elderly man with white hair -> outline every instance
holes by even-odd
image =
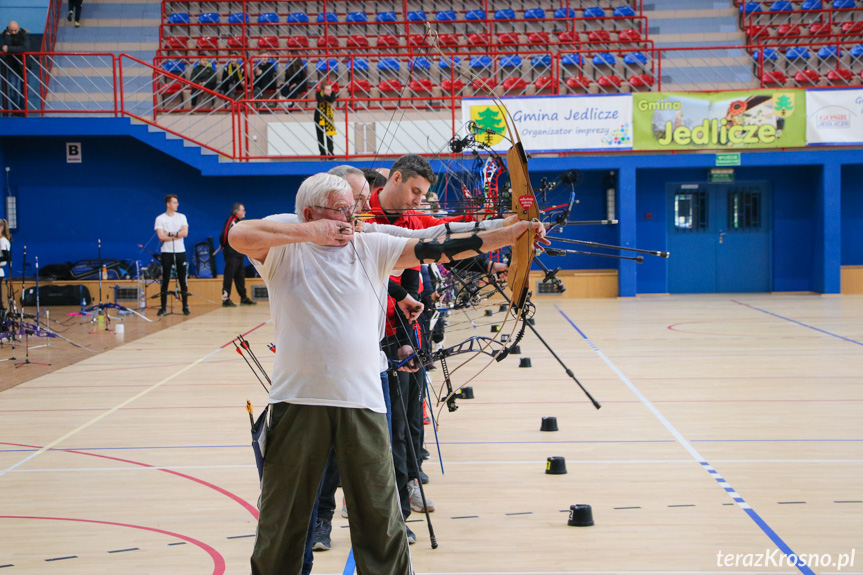
[[[393,268],[415,267],[423,261],[453,261],[513,244],[531,226],[538,231],[542,224],[523,222],[471,236],[432,242],[373,233],[354,234],[350,221],[355,203],[348,182],[330,174],[317,174],[302,182],[296,200],[297,223],[284,223],[274,219],[240,221],[230,232],[231,245],[250,257],[267,283],[276,335],[276,355],[269,401],[272,415],[265,457],[257,534],[251,561],[253,574],[296,574],[301,572],[307,528],[329,449],[334,446],[342,478],[342,484],[352,515],[350,527],[358,574],[408,575],[413,572],[397,495],[380,380],[378,337],[380,316],[385,313],[386,282]]]

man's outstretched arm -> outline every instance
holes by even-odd
[[[264,220],[243,220],[234,225],[228,233],[229,241],[234,249],[260,262],[265,262],[269,248],[293,243],[310,242],[325,246],[344,246],[353,236],[353,228],[348,222],[323,219],[310,222],[294,223],[283,223]]]

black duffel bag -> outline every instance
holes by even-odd
[[[39,306],[80,306],[82,302],[89,306],[92,300],[88,288],[82,285],[67,285],[63,286],[53,285],[48,285],[39,287]],[[27,306],[36,306],[37,303],[36,290],[35,286],[25,289],[21,299],[22,305]]]

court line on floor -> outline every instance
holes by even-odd
[[[799,557],[785,542],[736,491],[683,436],[641,392],[626,376],[582,331],[566,314],[560,307],[554,306],[558,311],[575,330],[582,336],[585,341],[630,390],[660,422],[685,450],[701,465],[738,505],[774,543],[780,551],[788,557],[792,556]],[[804,565],[794,565],[803,575],[815,575],[811,569]]]
[[[786,317],[740,301],[731,299],[731,302],[772,316],[801,326],[847,342],[862,346],[863,346],[863,342],[848,338],[825,330],[802,322],[791,318]]]
[[[227,344],[203,356],[171,375],[119,404],[114,407],[107,410],[96,417],[72,430],[55,440],[35,451],[20,461],[7,468],[0,471],[0,478],[43,453],[50,450],[64,441],[93,425],[147,394],[159,388],[165,384],[219,353],[232,342],[229,341]],[[242,335],[246,335],[266,324],[265,322]]]

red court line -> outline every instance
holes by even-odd
[[[245,336],[249,334],[263,326],[268,322],[264,322],[241,335]],[[227,343],[221,346],[220,349],[222,349],[230,345],[235,340],[232,340]]]
[[[181,477],[192,481],[214,490],[226,496],[239,504],[252,514],[257,519],[259,514],[256,508],[237,495],[230,492],[223,488],[198,478],[168,469],[157,469],[160,471]],[[126,459],[118,458],[94,453],[72,450],[65,450],[51,449],[52,452],[56,451],[90,456],[127,463],[147,468],[156,468],[156,466]],[[41,449],[40,446],[4,442],[0,442],[0,445],[6,445]]]
[[[117,526],[143,530],[166,535],[186,541],[195,545],[209,554],[214,563],[212,575],[221,575],[225,574],[226,564],[224,557],[217,551],[209,545],[191,537],[165,530],[151,527],[123,523],[75,518],[50,517],[32,516],[0,515],[0,519],[24,519],[58,521],[65,521]]]

